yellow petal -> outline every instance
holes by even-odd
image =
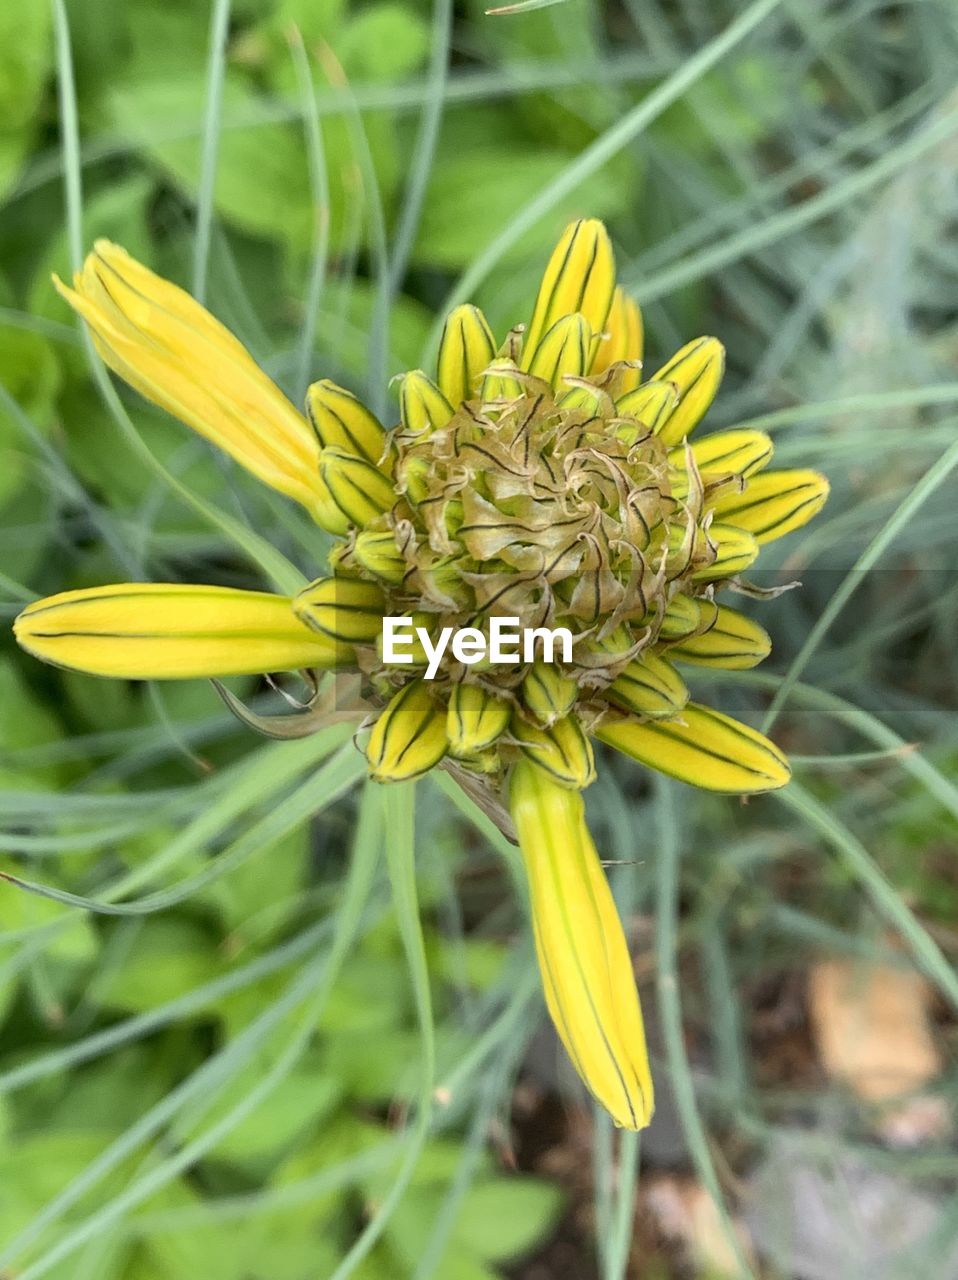
[[[396,496],[392,484],[382,471],[367,460],[334,447],[322,450],[319,466],[319,473],[331,501],[340,514],[347,530],[351,525],[363,529],[393,505]]]
[[[447,317],[440,342],[437,370],[439,387],[451,405],[455,407],[479,394],[479,379],[496,354],[496,344],[485,317],[477,307],[466,304],[456,308]]]
[[[530,359],[542,337],[558,320],[575,313],[583,314],[593,334],[604,330],[615,287],[615,262],[610,240],[603,224],[595,219],[576,221],[566,229],[555,248],[545,271],[524,341],[526,360]]]
[[[368,572],[387,583],[397,585],[402,582],[407,570],[406,562],[392,532],[386,531],[363,530],[356,535],[352,550],[356,561]]]
[[[187,293],[148,270],[115,245],[99,240],[75,279],[75,290],[55,279],[57,289],[90,326],[96,348],[107,364],[144,396],[223,449],[266,484],[291,497],[313,512],[317,503],[319,446],[308,424],[258,366],[239,341]]]
[[[447,714],[447,733],[450,753],[459,757],[482,752],[496,741],[509,723],[511,713],[510,706],[505,700],[496,697],[477,685],[461,683],[454,686],[450,695]]]
[[[716,500],[712,508],[718,520],[748,530],[760,545],[772,541],[804,525],[818,513],[828,497],[829,485],[825,477],[814,471],[797,469],[766,472],[748,481],[744,492],[724,495]]]
[[[569,714],[575,705],[579,690],[578,682],[565,675],[555,663],[547,663],[539,658],[530,668],[523,680],[520,691],[523,704],[538,724],[546,728]]]
[[[709,408],[716,394],[724,372],[725,353],[722,344],[716,338],[704,337],[692,341],[682,348],[652,376],[652,381],[665,381],[673,383],[679,395],[679,403],[658,431],[663,442],[670,445],[678,444],[690,434]]]
[[[382,634],[382,620],[386,602],[381,590],[376,584],[343,576],[334,576],[319,579],[310,584],[293,598],[292,607],[296,615],[306,626],[334,641],[349,644],[375,644]]]
[[[716,607],[708,601],[696,599],[679,593],[669,602],[664,613],[659,634],[661,638],[669,640],[683,638],[699,630],[703,623],[703,608],[710,607],[713,611]]]
[[[592,746],[575,716],[570,715],[547,728],[540,728],[529,723],[517,715],[513,717],[511,733],[524,755],[540,769],[546,772],[560,785],[576,789],[586,788],[595,778],[595,767]]]
[[[417,435],[429,433],[445,425],[453,416],[453,408],[440,389],[419,369],[403,375],[400,392],[400,408],[402,424],[406,430]]]
[[[308,387],[306,399],[307,414],[322,448],[333,446],[353,455],[363,457],[376,466],[380,462],[386,449],[386,432],[375,415],[352,393],[329,380],[321,380]]]
[[[553,387],[559,390],[564,384],[564,379],[569,376],[580,377],[586,372],[591,356],[592,332],[585,317],[579,313],[561,318],[546,332],[537,346],[528,350],[528,358],[524,357],[524,367],[533,375],[549,383]]]
[[[744,670],[758,665],[771,652],[771,641],[769,635],[760,625],[736,610],[719,605],[713,626],[700,634],[690,636],[668,649],[669,659],[729,670]]]
[[[748,477],[763,469],[771,459],[773,452],[773,442],[766,433],[749,429],[737,429],[728,431],[715,432],[692,444],[691,449],[694,460],[701,473],[730,473]],[[684,447],[670,451],[669,460],[675,467],[684,468],[686,464]]]
[[[214,586],[151,584],[120,584],[61,593],[29,605],[13,623],[17,642],[36,658],[70,669],[123,679],[174,679],[251,674],[306,668],[328,668],[354,661],[352,649],[310,631],[294,614],[290,598]]]
[[[648,652],[633,660],[607,688],[606,697],[616,705],[639,716],[653,719],[677,715],[688,701],[689,692],[681,678],[669,662],[656,653]]]
[[[693,576],[698,582],[733,576],[743,571],[753,563],[759,554],[759,544],[752,534],[732,524],[714,523],[709,528],[708,537],[716,549],[716,559],[713,564],[696,572]]]
[[[619,399],[616,403],[617,414],[635,420],[643,430],[637,430],[635,425],[627,423],[615,429],[615,435],[631,444],[644,437],[647,430],[659,435],[678,403],[678,393],[673,383],[651,381]]]
[[[547,1006],[558,1033],[578,1073],[593,1096],[621,1127],[637,1131],[648,1124],[653,1110],[653,1090],[642,1019],[631,958],[609,885],[588,831],[581,796],[558,785],[533,765],[521,761],[514,767],[510,788],[510,806],[527,874],[536,947]]]
[[[407,780],[424,774],[441,760],[448,748],[444,711],[433,699],[424,681],[418,680],[407,685],[394,695],[374,725],[365,750],[372,780],[383,782]]]
[[[643,723],[606,720],[595,732],[600,740],[648,766],[703,789],[731,793],[756,793],[780,787],[789,782],[790,770],[786,759],[772,742],[752,728],[710,708],[691,703],[683,710],[680,720]]]
[[[620,287],[616,287],[612,303],[604,327],[605,333],[598,344],[591,371],[593,375],[603,372],[618,361],[642,361],[644,334],[642,315],[637,303]],[[622,370],[618,383],[620,393],[629,393],[637,387],[641,379],[641,368]]]

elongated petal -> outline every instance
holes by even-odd
[[[395,493],[391,483],[381,470],[365,459],[345,452],[334,446],[323,450],[319,466],[319,473],[328,493],[329,498],[344,520],[346,530],[351,526],[363,529],[391,507],[395,500]]]
[[[631,958],[612,895],[586,824],[581,795],[557,785],[531,763],[521,762],[513,770],[510,788],[510,805],[528,878],[536,947],[547,1006],[558,1033],[575,1067],[588,1089],[619,1126],[636,1131],[649,1123],[653,1109],[653,1090],[643,1025]]]
[[[688,343],[652,376],[652,381],[665,381],[673,383],[679,395],[679,403],[657,432],[665,443],[671,445],[678,444],[690,434],[709,408],[716,394],[724,372],[725,353],[722,345],[716,338],[704,337]]]
[[[632,661],[611,684],[606,692],[607,698],[616,705],[637,715],[652,719],[673,716],[679,713],[688,701],[689,691],[671,663],[657,654],[649,652]]]
[[[306,399],[307,414],[321,448],[333,446],[353,455],[362,457],[374,465],[381,461],[386,447],[386,432],[375,415],[352,393],[329,380],[321,380],[308,387]]]
[[[223,449],[265,483],[296,500],[313,512],[317,498],[318,444],[308,424],[258,366],[239,341],[187,293],[148,270],[115,245],[99,240],[75,279],[75,290],[55,279],[57,289],[90,326],[96,347],[107,364],[144,396]]]
[[[120,584],[62,593],[30,604],[13,623],[17,642],[33,656],[59,666],[96,675],[125,679],[174,679],[263,673],[304,668],[329,668],[355,660],[351,648],[314,633],[295,616],[290,598],[264,593],[211,586],[164,584]]]
[[[641,361],[643,354],[644,332],[641,312],[637,304],[621,287],[617,287],[604,327],[605,335],[597,346],[591,369],[593,375],[603,372],[613,364],[624,361]],[[639,385],[641,378],[641,368],[624,369],[618,380],[619,391],[623,394],[630,392]]]
[[[744,670],[758,665],[771,652],[771,641],[767,632],[756,622],[737,611],[725,606],[718,606],[713,626],[700,634],[687,637],[668,650],[669,656],[672,660],[730,670]]]
[[[447,714],[447,733],[450,753],[457,756],[471,756],[490,747],[507,727],[511,714],[510,705],[477,685],[461,683],[454,686],[450,695]]]
[[[592,747],[577,718],[571,715],[546,728],[541,728],[528,723],[519,715],[513,717],[511,731],[523,754],[561,786],[582,790],[595,780],[595,765]]]
[[[672,382],[650,381],[616,401],[616,411],[624,417],[635,419],[640,428],[659,434],[678,403],[678,392]],[[645,434],[629,422],[615,429],[616,437],[633,443]]]
[[[607,720],[595,731],[600,740],[648,766],[703,789],[729,793],[756,793],[780,787],[789,782],[790,770],[786,759],[772,742],[752,728],[724,714],[691,702],[683,711],[679,720],[643,723]]]
[[[334,576],[316,580],[300,592],[292,601],[293,610],[306,626],[335,642],[350,644],[375,644],[382,634],[382,620],[386,602],[381,590],[376,584],[348,577]]]
[[[432,697],[424,681],[418,680],[407,685],[394,695],[374,725],[365,751],[372,780],[383,782],[407,780],[425,773],[440,761],[448,749],[445,712]]]
[[[401,583],[407,569],[406,563],[392,531],[363,530],[356,535],[353,545],[353,554],[357,562],[367,571],[384,582],[394,585]]]
[[[603,224],[594,219],[576,221],[566,229],[553,252],[543,277],[524,342],[527,361],[544,335],[560,318],[581,312],[593,333],[601,332],[605,325],[615,290],[615,264],[610,240]]]
[[[814,471],[797,469],[766,472],[750,480],[742,493],[724,495],[715,501],[713,508],[717,519],[749,531],[759,544],[770,542],[802,526],[815,516],[825,503],[829,492],[829,485],[825,477]]]
[[[709,531],[709,538],[716,550],[716,558],[713,564],[697,572],[694,576],[697,580],[706,581],[732,576],[742,572],[752,564],[758,556],[760,548],[754,536],[736,525],[715,522],[711,525]]]
[[[592,332],[585,317],[579,313],[559,319],[544,335],[535,348],[529,348],[523,364],[531,374],[542,379],[557,389],[563,387],[565,377],[580,377],[586,372],[591,358]]]
[[[453,407],[438,387],[420,369],[403,375],[400,392],[400,408],[402,424],[406,430],[417,435],[430,433],[446,424],[453,415]]]
[[[700,472],[730,473],[748,477],[763,469],[773,456],[773,442],[766,433],[749,429],[737,429],[713,433],[691,444],[692,456]],[[669,458],[673,465],[684,468],[686,461],[683,447],[670,452]]]
[[[521,696],[524,706],[541,726],[548,727],[569,714],[573,708],[580,688],[575,680],[563,674],[556,664],[539,659],[530,668],[522,683]]]
[[[477,307],[467,304],[455,308],[447,317],[440,343],[437,369],[439,386],[449,403],[455,407],[479,394],[480,377],[496,356],[496,344],[486,319]]]

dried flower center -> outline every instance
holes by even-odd
[[[510,377],[487,378],[501,393],[461,405],[444,427],[417,434],[400,428],[394,434],[397,504],[359,537],[387,545],[396,565],[386,588],[387,614],[410,614],[429,629],[473,627],[486,631],[490,616],[517,617],[522,628],[566,626],[574,633],[573,662],[564,669],[588,686],[602,687],[657,636],[665,606],[694,573],[713,561],[715,554],[702,525],[701,487],[693,470],[692,493],[675,494],[677,475],[660,440],[641,422],[620,414],[599,386],[585,381],[558,400],[548,385],[515,370]],[[341,566],[364,572],[362,548],[354,537],[340,556]],[[454,682],[469,673],[449,654],[441,674]],[[496,676],[499,683],[518,683],[526,672],[521,667]]]

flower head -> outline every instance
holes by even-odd
[[[560,1036],[585,1083],[621,1126],[640,1128],[652,1113],[652,1088],[629,953],[604,874],[584,821],[580,791],[595,777],[594,738],[653,768],[714,791],[753,793],[784,785],[790,773],[782,752],[754,729],[690,701],[680,665],[743,669],[759,663],[771,649],[766,631],[715,596],[756,560],[761,545],[806,523],[826,500],[828,483],[812,470],[767,471],[773,444],[762,432],[736,428],[689,441],[722,382],[724,350],[715,337],[696,338],[644,379],[642,315],[616,282],[612,248],[603,224],[585,219],[567,228],[549,261],[529,319],[498,342],[477,307],[460,306],[445,321],[435,379],[418,369],[401,378],[399,423],[388,431],[352,393],[325,380],[311,386],[302,418],[235,339],[195,301],[112,246],[99,242],[66,297],[88,322],[106,363],[144,394],[230,453],[257,477],[301,503],[336,540],[328,572],[292,599],[216,588],[130,585],[67,593],[31,605],[15,623],[18,641],[39,658],[105,676],[162,678],[350,666],[360,670],[374,714],[365,748],[372,778],[384,782],[413,778],[442,763],[481,800],[509,806],[528,874],[536,944],[548,1007]],[[502,618],[516,618],[527,631],[563,626],[573,637],[568,654],[538,650],[508,668],[446,649],[430,664],[442,634],[468,627],[483,637]],[[423,641],[401,664],[382,646],[385,617],[409,617],[422,629]]]

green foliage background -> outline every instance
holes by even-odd
[[[821,467],[834,489],[824,516],[762,557],[805,587],[759,608],[777,643],[769,673],[699,682],[723,707],[767,722],[796,758],[796,781],[784,794],[742,806],[654,782],[611,758],[587,800],[644,959],[660,1091],[698,1176],[721,1197],[714,1151],[741,1170],[796,1128],[824,1170],[851,1152],[912,1187],[955,1182],[953,1148],[889,1154],[868,1143],[868,1117],[834,1086],[762,1071],[753,1013],[769,985],[796,980],[824,952],[888,957],[892,935],[955,1009],[956,538],[958,14],[949,0],[890,6],[872,1],[574,0],[513,17],[484,17],[480,4],[386,0],[182,0],[4,0],[0,17],[0,613],[8,620],[36,594],[140,577],[245,584],[320,573],[325,549],[314,528],[168,419],[96,378],[80,332],[49,284],[95,236],[107,236],[203,296],[295,398],[319,375],[352,385],[389,413],[388,379],[430,360],[444,307],[468,295],[501,332],[525,315],[550,242],[572,214],[607,218],[626,282],[644,306],[652,361],[701,331],[723,338],[731,365],[711,425],[748,421],[775,431],[780,461]],[[0,636],[0,871],[47,887],[46,897],[0,884],[0,1275],[101,1280],[304,1280],[325,1277],[489,1280],[552,1234],[564,1194],[544,1178],[508,1172],[498,1150],[540,1003],[512,850],[441,783],[422,783],[416,802],[406,788],[360,791],[361,763],[344,729],[298,743],[261,742],[236,725],[205,683],[128,687],[37,667]],[[639,1145],[594,1120],[596,1274],[625,1276]],[[912,1252],[900,1275],[931,1274],[958,1232],[953,1209]],[[561,1064],[544,1084],[582,1103]],[[267,707],[270,693],[236,681],[235,691]]]

